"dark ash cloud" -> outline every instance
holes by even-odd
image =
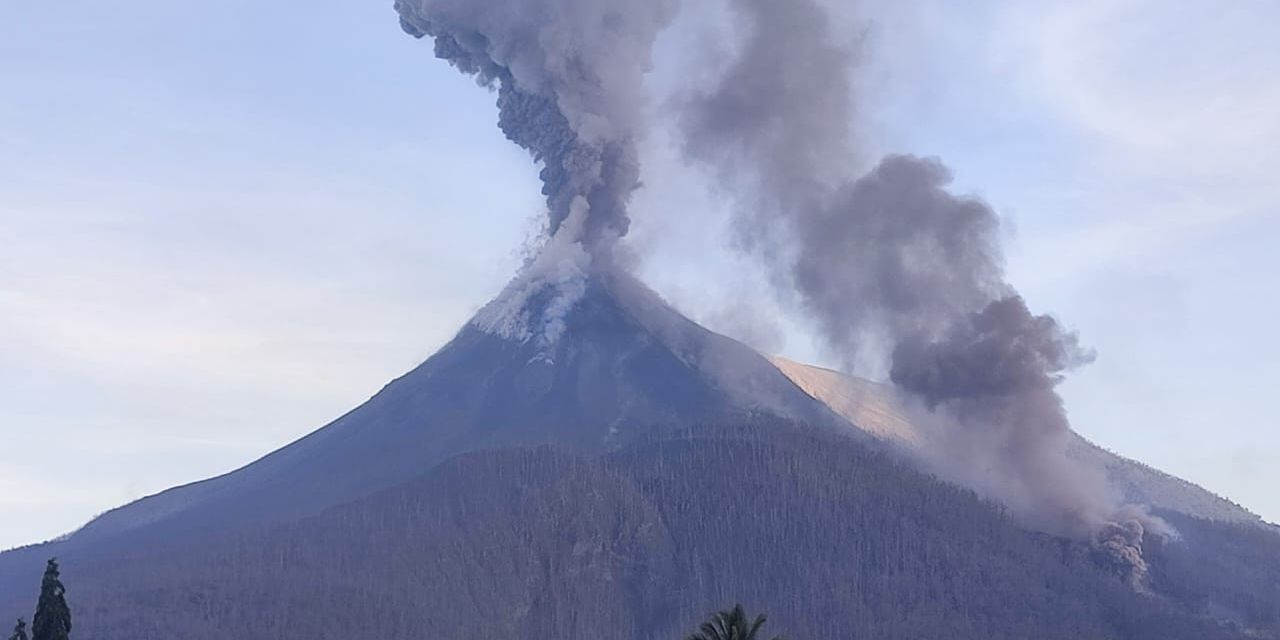
[[[511,141],[526,149],[543,168],[540,175],[548,207],[548,234],[558,233],[576,205],[587,211],[577,239],[593,250],[604,250],[629,230],[628,202],[639,184],[640,168],[636,143],[643,135],[644,75],[649,67],[654,40],[674,15],[675,4],[668,0],[396,0],[403,30],[416,37],[433,37],[437,56],[496,91],[500,128]]]

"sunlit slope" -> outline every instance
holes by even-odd
[[[1227,522],[1262,523],[1260,518],[1242,507],[1192,483],[1101,448],[1077,434],[1073,434],[1068,453],[1089,466],[1103,469],[1113,485],[1127,500],[1198,517]],[[860,428],[877,437],[912,448],[925,445],[926,432],[913,425],[888,386],[828,369],[804,364],[775,356],[771,361],[799,387]]]

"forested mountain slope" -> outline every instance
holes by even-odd
[[[110,512],[64,540],[0,554],[0,619],[28,616],[44,559],[59,556],[76,616],[76,637],[92,640],[198,639],[451,638],[679,638],[708,612],[738,600],[771,614],[771,627],[793,638],[1240,638],[1279,638],[1276,585],[1280,585],[1280,536],[1256,524],[1233,526],[1171,514],[1182,540],[1147,544],[1151,593],[1135,593],[1088,545],[1025,531],[993,504],[922,473],[872,427],[914,428],[894,415],[867,387],[845,405],[802,388],[754,351],[691,323],[634,280],[594,279],[568,305],[555,290],[509,288],[439,353],[336,422],[240,470],[160,494]]]
[[[446,458],[466,451],[548,443],[586,452],[603,452],[647,429],[754,415],[776,415],[815,425],[844,425],[844,420],[800,390],[763,357],[739,343],[709,331],[678,314],[652,292],[624,273],[595,275],[568,304],[557,287],[537,287],[519,279],[472,320],[442,350],[359,407],[317,431],[245,467],[219,477],[178,487],[108,512],[61,541],[0,554],[0,602],[22,597],[30,580],[37,580],[47,556],[62,556],[71,564],[141,548],[278,522],[290,522],[416,478]]]
[[[71,602],[80,613],[80,637],[108,640],[167,638],[317,639],[359,636],[394,638],[678,638],[709,611],[735,600],[770,613],[770,627],[793,638],[945,639],[1107,638],[1208,640],[1245,637],[1243,632],[1212,620],[1232,617],[1258,637],[1279,637],[1270,592],[1232,594],[1232,603],[1221,602],[1200,582],[1207,572],[1225,577],[1236,563],[1280,549],[1273,539],[1238,540],[1219,557],[1202,557],[1205,542],[1194,536],[1153,553],[1156,594],[1139,595],[1096,563],[1088,546],[1023,531],[993,506],[847,438],[771,420],[677,431],[639,440],[608,454],[584,455],[553,448],[497,450],[460,455],[410,483],[293,523],[270,526],[77,567]],[[1280,579],[1275,562],[1252,569],[1260,579]]]

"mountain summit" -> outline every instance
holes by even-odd
[[[767,415],[813,424],[842,424],[841,419],[794,384],[765,358],[739,343],[709,331],[683,317],[642,284],[623,273],[604,273],[554,282],[535,277],[518,277],[432,358],[391,383],[364,404],[317,431],[235,472],[161,493],[104,514],[70,537],[73,544],[106,539],[131,531],[166,536],[182,531],[238,528],[247,524],[286,520],[336,505],[421,475],[443,459],[467,451],[525,445],[554,444],[585,452],[605,451],[650,430]]]

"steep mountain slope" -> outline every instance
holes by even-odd
[[[468,451],[506,446],[552,443],[587,452],[607,450],[651,428],[764,413],[816,424],[843,424],[843,420],[804,393],[761,356],[741,344],[708,331],[679,315],[641,284],[619,273],[566,284],[518,279],[439,352],[356,409],[306,437],[230,474],[165,491],[104,514],[66,539],[50,545],[0,555],[0,599],[17,592],[49,555],[86,558],[213,531],[232,531],[262,523],[290,521],[415,478],[449,456]]]
[[[873,385],[823,382],[841,398],[812,396],[756,352],[687,321],[630,278],[597,276],[587,280],[517,281],[432,358],[341,419],[239,471],[169,491],[110,512],[62,541],[0,554],[0,618],[28,615],[44,558],[60,556],[78,619],[77,637],[94,639],[420,637],[469,638],[672,638],[710,610],[738,599],[767,610],[792,637],[948,638],[1238,638],[1243,633],[1280,639],[1272,586],[1280,583],[1280,539],[1187,519],[1187,545],[1149,543],[1153,594],[1138,595],[1085,545],[1024,531],[995,506],[915,470],[882,441],[914,432]],[[811,371],[794,379],[811,390],[827,374]],[[831,407],[870,427],[855,429]]]
[[[1080,462],[1103,471],[1113,486],[1129,502],[1143,504],[1200,518],[1229,522],[1264,524],[1259,516],[1194,484],[1101,448],[1079,435],[1072,432],[1068,453]],[[928,433],[912,424],[907,412],[895,398],[891,388],[828,369],[799,363],[783,358],[772,358],[774,364],[809,394],[872,435],[910,448],[923,447]]]
[[[104,515],[76,534],[76,538],[93,538],[181,517],[184,525],[210,526],[211,521],[277,519],[330,506],[416,476],[447,456],[470,450],[522,444],[555,443],[589,451],[602,450],[628,437],[628,430],[664,425],[677,425],[759,411],[806,420],[837,420],[745,346],[709,332],[675,313],[637,282],[617,276],[593,280],[561,321],[564,326],[553,341],[510,335],[481,326],[492,309],[507,302],[500,298],[431,359],[389,385],[368,402],[316,432],[232,474],[167,492]],[[524,302],[530,316],[543,316],[557,293],[548,287]]]
[[[467,453],[402,486],[296,521],[77,568],[73,599],[84,636],[99,640],[341,638],[613,638],[633,640],[681,637],[708,611],[738,599],[770,613],[772,628],[793,638],[922,639],[1107,638],[1212,640],[1244,637],[1231,629],[1180,610],[1162,597],[1138,596],[1092,562],[1089,548],[1022,531],[992,506],[844,437],[768,419],[678,431],[631,443],[610,454],[584,456],[547,447]]]

